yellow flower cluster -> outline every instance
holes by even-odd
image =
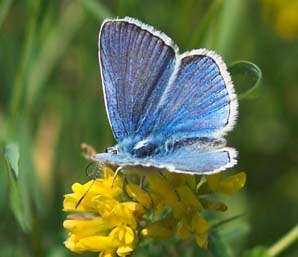
[[[127,256],[135,249],[139,241],[147,237],[158,239],[166,239],[175,236],[183,240],[193,237],[200,248],[208,248],[208,223],[202,215],[203,209],[210,209],[218,211],[226,211],[226,206],[222,203],[207,200],[209,195],[218,192],[234,194],[245,185],[246,175],[242,172],[235,175],[226,177],[221,173],[213,175],[197,177],[183,174],[150,172],[146,177],[144,185],[140,186],[126,177],[125,182],[119,174],[114,180],[114,171],[104,166],[103,173],[103,178],[99,178],[83,185],[76,183],[72,186],[73,193],[65,196],[64,205],[64,211],[73,213],[68,216],[63,225],[69,232],[69,236],[65,243],[66,247],[75,252],[81,253],[87,251],[100,252],[100,257]]]
[[[263,9],[266,19],[270,21],[280,36],[286,39],[291,39],[298,38],[298,0],[290,0],[286,1],[282,0],[263,0]]]

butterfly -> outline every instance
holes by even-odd
[[[117,142],[115,146],[107,148],[105,152],[97,154],[92,157],[94,161],[124,168],[138,166],[164,169],[172,172],[192,174],[209,174],[218,172],[233,166],[237,163],[237,151],[232,148],[226,147],[226,140],[222,137],[234,127],[238,112],[238,103],[233,84],[225,64],[220,56],[214,52],[206,49],[198,49],[180,54],[178,48],[171,38],[134,18],[126,17],[122,19],[109,19],[104,21],[101,27],[99,35],[99,59],[105,104],[110,124]]]

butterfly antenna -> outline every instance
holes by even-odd
[[[76,202],[75,209],[77,209],[78,208],[82,201],[86,196],[90,190],[91,188],[94,184],[96,180],[97,179],[93,179],[92,183],[90,185],[83,195],[82,195],[77,203]]]
[[[86,196],[88,192],[89,192],[91,188],[94,184],[98,175],[101,170],[100,167],[97,166],[95,171],[92,171],[90,172],[89,168],[95,164],[97,164],[97,162],[92,162],[88,164],[85,169],[85,173],[86,175],[90,180],[93,179],[93,181],[90,185],[86,191],[80,198],[78,202],[76,203],[75,208],[79,208],[78,207],[82,201]]]

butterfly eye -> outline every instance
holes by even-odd
[[[114,147],[116,146],[112,147],[109,147],[104,149],[104,152],[107,153],[114,154],[118,154],[118,147]]]

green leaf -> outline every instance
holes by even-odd
[[[260,246],[258,246],[254,248],[253,249],[246,252],[245,252],[243,257],[270,257],[270,256],[266,247]]]
[[[6,165],[6,169],[8,174],[9,186],[10,192],[9,190],[9,195],[10,207],[19,224],[24,231],[30,231],[30,223],[28,222],[27,215],[24,214],[24,207],[22,199],[20,190],[18,186],[18,179],[17,181],[19,170],[19,160],[20,158],[18,146],[14,143],[9,143],[4,146],[4,156]]]
[[[211,233],[209,237],[209,249],[211,253],[212,253],[214,257],[231,257],[230,249],[229,248],[227,244],[219,234],[220,233],[214,232]]]
[[[20,191],[23,208],[23,213],[27,220],[31,221],[34,216],[38,213],[38,215],[43,215],[46,210],[44,207],[43,191],[41,190],[41,186],[38,180],[36,171],[33,160],[34,152],[34,141],[32,133],[32,124],[30,124],[30,119],[23,117],[24,119],[18,120],[17,127],[22,126],[22,130],[18,132],[17,139],[18,143],[19,141],[21,159],[20,160],[20,172],[18,181],[18,190]]]
[[[257,97],[258,90],[262,76],[262,72],[258,66],[250,62],[246,61],[236,61],[229,65],[228,69],[231,75],[235,85],[236,91],[238,95],[238,100],[245,99],[253,99]]]
[[[4,146],[4,156],[15,179],[15,181],[18,177],[19,171],[19,157],[20,159],[19,149],[18,145],[15,143],[9,143]]]

